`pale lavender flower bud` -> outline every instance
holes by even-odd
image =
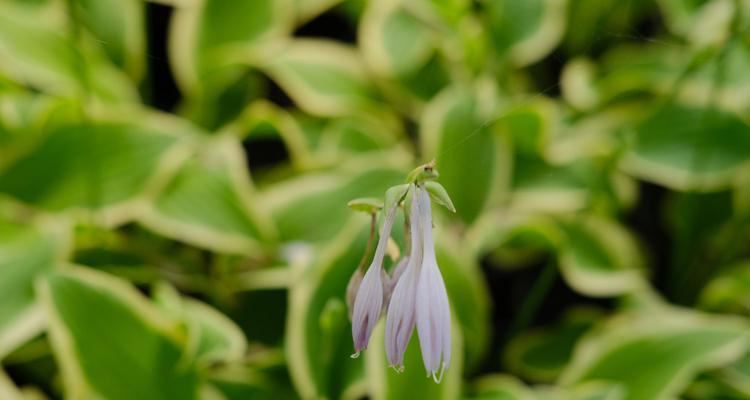
[[[355,351],[354,357],[358,356],[360,352],[367,347],[371,333],[380,316],[383,302],[383,286],[380,271],[378,267],[371,266],[365,274],[356,297],[353,314],[352,329]]]
[[[416,323],[423,360],[428,375],[438,382],[442,379],[443,372],[449,367],[451,355],[451,321],[450,308],[445,285],[436,261],[432,231],[432,219],[429,193],[422,188],[418,188],[416,197],[419,203],[421,237],[423,252],[422,266],[419,272],[416,293]]]
[[[403,370],[403,361],[405,352],[416,323],[416,310],[415,305],[417,290],[417,280],[422,259],[422,244],[419,235],[419,230],[415,225],[419,223],[419,219],[415,218],[419,213],[419,204],[415,193],[411,208],[412,223],[411,236],[411,249],[405,269],[396,283],[388,308],[386,320],[385,345],[388,363],[398,371]]]
[[[348,317],[351,322],[353,317],[354,304],[356,297],[364,277],[364,274],[361,268],[358,267],[353,274],[350,279],[347,285],[346,294],[346,302],[348,310]]]
[[[358,357],[360,352],[367,347],[372,332],[382,312],[384,302],[383,273],[382,266],[386,248],[397,210],[397,206],[393,206],[387,212],[376,249],[373,260],[360,284],[355,297],[352,318],[352,334],[356,353],[352,357]]]

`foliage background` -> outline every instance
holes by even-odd
[[[160,0],[1,0],[0,13],[0,399],[402,399],[750,399],[750,240],[750,3],[746,0],[385,0]],[[386,187],[402,182],[408,170],[434,157],[458,212],[453,216],[437,210],[438,257],[454,313],[455,361],[441,386],[425,379],[416,342],[410,346],[404,375],[387,369],[379,327],[365,356],[353,361],[344,291],[368,240],[368,218],[345,208],[350,198],[382,195]]]

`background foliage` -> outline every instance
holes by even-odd
[[[1,0],[0,13],[0,398],[5,399],[385,399],[746,399],[750,397],[750,113],[750,5],[747,0],[380,0],[158,0]],[[352,197],[382,196],[385,188],[401,182],[411,168],[434,157],[458,213],[436,215],[438,257],[454,313],[454,363],[441,386],[425,379],[416,342],[410,346],[403,375],[387,370],[380,326],[365,356],[353,361],[344,295],[347,281],[359,262],[369,233],[368,218],[345,208]]]

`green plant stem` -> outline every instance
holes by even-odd
[[[506,342],[528,327],[538,313],[543,301],[546,297],[557,277],[558,271],[556,258],[551,255],[549,260],[534,283],[527,296],[520,310],[511,323],[507,331],[505,343]]]
[[[375,241],[376,233],[377,222],[376,213],[372,213],[371,216],[370,232],[368,240],[365,251],[361,259],[357,268],[359,271],[365,272],[365,268],[371,256],[374,246]]]

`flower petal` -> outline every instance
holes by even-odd
[[[422,247],[418,227],[412,226],[411,233],[411,240],[412,246],[405,269],[396,283],[388,308],[386,320],[385,345],[389,364],[398,370],[403,368],[404,355],[416,323],[415,317],[416,285],[422,258]],[[411,207],[412,223],[417,223],[419,219],[414,217],[419,214],[419,203],[416,199],[416,191]]]
[[[416,309],[416,323],[424,365],[429,375],[439,381],[438,376],[450,365],[451,349],[451,323],[450,308],[446,289],[436,261],[432,231],[432,220],[429,195],[425,189],[419,189],[420,219],[421,236],[423,244],[423,259],[417,284]]]
[[[354,307],[352,323],[352,334],[354,342],[355,351],[358,353],[367,347],[371,333],[380,315],[382,309],[383,295],[383,287],[379,268],[370,268],[365,274],[356,297]]]
[[[356,356],[367,347],[372,332],[379,318],[383,308],[384,292],[382,276],[383,272],[382,265],[385,251],[398,207],[394,205],[388,209],[378,242],[373,260],[363,278],[356,293],[352,315],[352,334]]]

